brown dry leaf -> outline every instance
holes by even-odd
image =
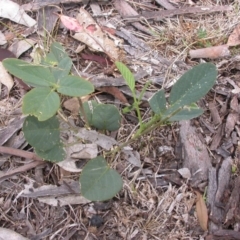
[[[71,98],[67,100],[63,103],[63,106],[68,110],[75,116],[79,114],[80,104],[79,105],[79,100],[75,97],[76,98]]]
[[[128,102],[126,98],[122,92],[116,87],[112,86],[107,86],[99,88],[100,91],[108,93],[112,95],[116,98],[120,100],[122,102],[128,104]]]
[[[225,57],[230,55],[230,52],[228,48],[230,46],[226,45],[219,45],[221,46],[217,46],[205,48],[193,50],[188,51],[191,58],[208,58],[213,59]]]
[[[23,39],[25,40],[16,41],[9,47],[9,51],[10,51],[18,58],[25,52],[31,48],[35,45],[36,41],[32,39]]]
[[[204,231],[207,231],[208,227],[208,213],[207,209],[206,204],[201,194],[197,191],[195,191],[196,195],[197,195],[196,210],[198,220],[201,227]]]
[[[229,36],[227,44],[229,46],[235,46],[240,45],[240,24],[238,25],[237,25],[235,29],[233,31],[231,35]]]
[[[1,83],[7,87],[8,91],[8,94],[12,88],[14,84],[12,77],[11,77],[2,64],[2,62],[0,62],[0,85],[1,87]]]
[[[7,41],[5,36],[0,30],[0,45],[3,45],[7,43]]]
[[[116,47],[120,42],[121,41],[109,33],[104,33],[97,23],[94,20],[88,12],[82,8],[81,8],[79,13],[77,16],[77,20],[60,14],[60,18],[62,22],[67,28],[76,32],[72,37],[86,44],[94,50],[96,51],[105,52],[111,59],[115,60],[119,59],[119,51],[117,47]],[[112,39],[108,38],[109,35]]]

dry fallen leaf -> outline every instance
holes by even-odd
[[[238,25],[237,25],[235,29],[233,31],[231,35],[229,36],[227,44],[229,46],[235,46],[240,45],[240,24]]]
[[[75,97],[73,98],[71,98],[67,100],[63,103],[63,105],[67,110],[71,111],[71,114],[75,116],[77,116],[79,113],[80,105],[79,100]]]
[[[35,25],[36,23],[36,21],[32,18],[26,14],[24,10],[20,8],[20,6],[16,3],[13,2],[9,0],[0,0],[0,17],[9,19],[17,23],[22,24],[28,27],[31,27]]]
[[[109,59],[101,56],[99,56],[95,54],[88,54],[82,53],[81,56],[83,59],[97,62],[103,66],[105,67],[110,66],[113,64]]]
[[[128,104],[128,102],[126,98],[122,92],[116,87],[112,86],[107,86],[99,88],[100,91],[108,93],[112,95],[116,98],[120,100],[122,102],[126,104]]]
[[[7,87],[8,91],[8,93],[9,93],[14,84],[12,77],[8,73],[2,64],[2,62],[0,62],[0,85],[1,83]]]
[[[62,22],[64,26],[70,30],[77,32],[79,32],[83,31],[83,27],[78,23],[77,19],[73,18],[63,15],[59,15],[60,19]]]
[[[81,7],[79,14],[77,15],[77,19],[71,18],[63,15],[59,15],[62,22],[65,26],[66,27],[71,30],[77,32],[72,37],[86,44],[94,50],[96,51],[105,52],[112,60],[116,60],[119,59],[119,51],[117,47],[116,46],[120,41],[121,40],[117,41],[117,38],[113,36],[110,39],[111,34],[108,32],[109,33],[104,33],[100,27],[94,20],[88,12],[82,8]]]
[[[7,43],[7,41],[5,36],[0,30],[0,45],[3,45]]]
[[[15,41],[9,48],[9,49],[17,58],[25,52],[31,48],[35,45],[36,41],[32,39],[23,39],[25,40]]]
[[[198,220],[201,227],[204,231],[207,231],[208,227],[208,213],[207,209],[206,204],[201,194],[197,191],[195,191],[195,192],[197,196],[196,207],[196,211]]]

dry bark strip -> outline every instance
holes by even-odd
[[[192,182],[194,185],[200,182],[205,181],[208,179],[208,170],[211,166],[211,161],[206,146],[201,141],[196,132],[194,127],[190,125],[190,121],[181,121],[180,124],[180,134],[181,142],[183,147],[183,151],[182,152],[183,156],[182,158],[184,159],[183,166],[184,167],[188,168],[191,172],[192,176]]]
[[[206,240],[240,240],[240,233],[236,231],[232,230],[219,230],[215,232],[213,232],[215,233],[206,237]]]
[[[221,118],[217,109],[215,102],[210,102],[209,105],[209,111],[210,109],[212,119],[214,124],[217,125],[221,124],[222,122]]]
[[[221,201],[221,200],[223,196],[224,192],[228,186],[231,172],[231,170],[232,160],[230,156],[229,158],[225,159],[222,164],[219,170],[215,168],[211,167],[209,170],[209,181],[207,195],[208,196],[207,201],[211,211],[209,217],[210,221],[209,226],[209,232],[212,233],[220,229],[222,224],[223,221],[224,223],[224,214],[225,216],[224,206]]]
[[[153,19],[157,21],[161,20],[167,17],[171,17],[176,15],[191,14],[207,14],[215,12],[224,11],[231,11],[233,7],[229,6],[203,6],[201,7],[189,7],[177,9],[170,10],[154,11],[156,12],[150,11],[144,11],[142,14],[143,17],[147,19]]]
[[[36,0],[31,3],[24,4],[20,7],[22,8],[26,11],[34,11],[38,10],[43,7],[53,5],[57,5],[65,3],[81,3],[85,4],[88,3],[88,0]]]
[[[119,13],[125,20],[129,20],[130,23],[137,29],[150,35],[153,35],[153,33],[146,27],[137,21],[141,20],[140,19],[138,13],[124,0],[115,0],[114,3],[114,5],[116,9]]]
[[[166,9],[168,10],[175,9],[177,8],[175,7],[167,0],[156,0],[157,3],[162,6]]]
[[[228,202],[225,209],[225,215],[226,213],[225,220],[225,225],[229,225],[236,220],[237,221],[239,222],[239,220],[237,220],[239,217],[237,213],[239,212],[240,208],[240,176],[239,176],[235,179],[234,186],[234,187]]]

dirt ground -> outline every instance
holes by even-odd
[[[122,96],[111,90],[102,83],[119,77],[104,52],[93,51],[90,47],[73,38],[74,32],[67,29],[53,12],[57,12],[75,18],[82,6],[91,15],[98,25],[123,42],[118,48],[123,62],[131,69],[134,74],[139,73],[136,90],[141,90],[146,82],[151,81],[146,93],[146,99],[162,87],[168,94],[172,85],[183,73],[199,63],[206,62],[213,62],[219,71],[216,83],[212,89],[198,104],[204,110],[204,114],[190,122],[187,128],[182,121],[159,128],[131,144],[131,158],[122,152],[117,155],[112,165],[122,176],[124,183],[123,189],[111,200],[104,202],[89,202],[81,196],[79,182],[79,173],[65,170],[56,164],[48,162],[39,162],[19,156],[14,150],[34,151],[24,138],[22,130],[23,120],[21,110],[23,96],[28,90],[17,78],[9,94],[6,85],[1,85],[0,100],[0,145],[10,149],[8,154],[0,152],[0,239],[10,239],[8,229],[20,234],[25,238],[10,237],[12,239],[51,240],[55,239],[74,240],[84,239],[129,240],[206,239],[210,240],[225,239],[240,239],[240,90],[240,12],[240,1],[185,0],[144,0],[82,1],[32,1],[20,0],[15,2],[24,7],[29,16],[37,21],[37,29],[33,30],[4,18],[0,18],[0,29],[8,41],[0,49],[10,49],[24,39],[34,40],[34,44],[48,48],[52,41],[57,41],[62,44],[74,63],[74,67],[72,71],[93,82],[97,92],[91,97],[105,103],[113,103],[120,109],[124,107]],[[108,133],[111,137],[122,143],[131,137],[138,123],[137,115],[133,112],[122,116],[121,128],[116,132]],[[63,99],[64,113],[75,126],[82,127],[83,123],[78,114],[65,102],[70,99]],[[201,166],[194,153],[188,153],[190,129],[196,143],[195,148],[201,145],[204,159]],[[115,83],[115,87],[123,93],[128,102],[132,104],[132,97],[126,86]],[[141,109],[144,121],[150,118],[149,105],[143,98]],[[31,61],[33,47],[22,53],[19,58]],[[76,165],[80,170],[87,160],[77,158]],[[205,172],[207,177],[203,180],[197,176],[199,171]],[[239,43],[226,45],[229,41],[229,37]],[[184,175],[190,171],[190,179]],[[193,52],[203,48],[203,52]]]

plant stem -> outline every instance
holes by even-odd
[[[140,110],[139,105],[139,101],[137,100],[135,92],[131,92],[133,93],[134,104],[134,108],[135,108],[137,112],[137,116],[139,121],[140,127],[141,130],[142,128],[142,124],[143,126],[142,121],[142,119]]]
[[[132,138],[128,141],[122,144],[116,148],[112,151],[108,153],[107,154],[107,155],[112,154],[117,154],[115,153],[121,150],[121,149],[130,144],[142,136],[152,131],[157,128],[157,127],[162,126],[173,116],[178,113],[181,109],[181,108],[175,111],[168,116],[162,119],[161,118],[161,117],[156,115],[148,122],[144,125],[144,129],[141,129],[141,126],[140,128]]]

